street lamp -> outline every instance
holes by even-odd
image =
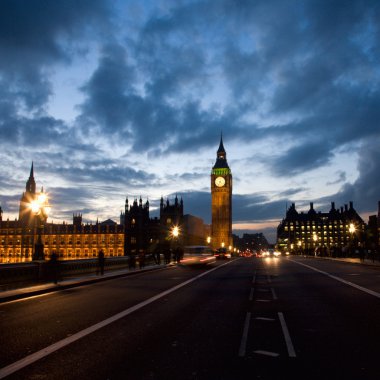
[[[316,233],[313,233],[314,249],[315,249],[314,254],[316,257],[317,255],[317,245],[318,237]]]
[[[177,263],[181,260],[181,251],[179,243],[180,228],[176,225],[177,226],[173,226],[171,230],[171,235],[174,242],[174,258]]]
[[[30,208],[35,218],[35,222],[37,230],[38,236],[37,242],[35,242],[33,256],[33,261],[40,260],[44,260],[44,245],[42,241],[42,235],[43,223],[46,222],[49,213],[51,208],[48,201],[48,197],[46,193],[42,190],[37,196],[30,204]]]
[[[349,225],[349,229],[348,230],[350,234],[350,236],[351,256],[353,256],[353,251],[352,253],[354,246],[354,235],[356,231],[356,227],[355,227],[354,223],[350,223]]]

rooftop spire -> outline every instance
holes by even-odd
[[[36,184],[34,178],[34,166],[32,161],[31,171],[30,169],[30,175],[28,180],[26,184],[26,191],[30,193],[34,194],[36,190]]]
[[[223,143],[223,139],[222,132],[221,133],[220,144],[217,152],[218,154],[221,153],[226,153],[224,147]]]
[[[226,152],[224,148],[223,141],[223,137],[221,132],[220,143],[217,153],[217,159],[213,169],[218,168],[229,168],[227,163],[226,156]]]

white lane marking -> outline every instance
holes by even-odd
[[[216,270],[225,265],[227,265],[231,262],[226,262],[184,282],[177,285],[163,292],[152,297],[106,319],[72,335],[38,351],[19,360],[7,366],[0,369],[0,380],[19,370],[27,366],[76,341],[132,313],[157,300],[183,287]]]
[[[258,302],[270,302],[270,300],[260,299],[255,300]]]
[[[254,288],[251,288],[250,294],[249,297],[249,301],[252,301],[253,299],[254,292]]]
[[[271,289],[273,300],[277,300],[278,299],[276,294],[274,288],[271,288]]]
[[[280,321],[286,344],[289,357],[296,357],[296,355],[292,342],[286,323],[282,312],[278,312],[278,314]]]
[[[245,320],[241,342],[239,350],[239,357],[243,357],[245,356],[247,340],[250,322],[251,317],[251,313],[249,312],[247,312]]]
[[[316,268],[300,262],[294,260],[288,259],[291,261],[295,263],[306,267],[310,269],[325,275],[331,278],[362,291],[375,297],[380,298],[380,293],[374,291],[370,289],[368,289],[356,284],[349,281],[347,281],[339,277],[332,275],[327,272],[320,270]]]
[[[273,318],[261,317],[257,317],[254,319],[258,320],[269,321],[275,321],[275,319]]]
[[[252,284],[255,284],[256,280],[256,277],[257,271],[255,270],[252,280]]]
[[[254,353],[273,357],[278,357],[279,355],[278,353],[272,352],[261,350],[258,350],[254,351]]]

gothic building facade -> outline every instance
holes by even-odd
[[[160,245],[164,245],[172,239],[172,230],[176,227],[181,230],[183,223],[183,199],[179,201],[177,195],[174,201],[171,205],[168,198],[165,203],[163,197],[161,197],[160,204],[160,212],[159,217],[150,218],[149,213],[149,202],[147,201],[143,204],[141,197],[138,202],[136,198],[130,206],[128,199],[126,199],[124,216],[125,232],[125,242],[124,251],[126,255],[137,255],[143,252],[152,252]],[[179,240],[184,231],[178,235]]]
[[[3,219],[3,211],[0,206],[0,263],[25,262],[32,261],[40,237],[42,244],[42,258],[49,259],[54,252],[63,260],[92,258],[97,257],[99,250],[103,250],[106,256],[110,257],[127,255],[131,253],[146,250],[167,237],[173,225],[181,225],[183,216],[183,201],[176,197],[173,204],[161,198],[160,207],[160,218],[149,218],[149,201],[143,204],[141,199],[128,206],[128,200],[126,201],[125,212],[120,215],[120,224],[110,220],[93,223],[83,223],[82,214],[73,214],[72,223],[48,223],[47,218],[47,213],[49,206],[45,192],[36,192],[36,183],[34,177],[34,169],[32,163],[30,174],[20,201],[19,212],[19,218],[12,221]]]

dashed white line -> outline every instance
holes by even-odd
[[[254,352],[254,353],[263,355],[268,356],[274,357],[278,357],[279,355],[278,353],[267,351],[261,350],[257,350],[255,351]]]
[[[287,326],[282,312],[278,312],[278,314],[280,321],[286,344],[289,357],[296,357],[296,354],[293,345]]]
[[[273,300],[277,300],[278,299],[276,294],[274,288],[271,288],[271,289]]]
[[[254,288],[251,288],[250,294],[249,297],[249,301],[252,301],[253,299],[254,292]]]
[[[240,346],[239,351],[239,355],[240,357],[244,357],[245,356],[246,348],[247,341],[249,328],[251,316],[251,312],[247,312],[245,320],[243,332]]]
[[[262,317],[257,317],[254,319],[258,320],[269,321],[275,321],[275,320],[274,318]]]

